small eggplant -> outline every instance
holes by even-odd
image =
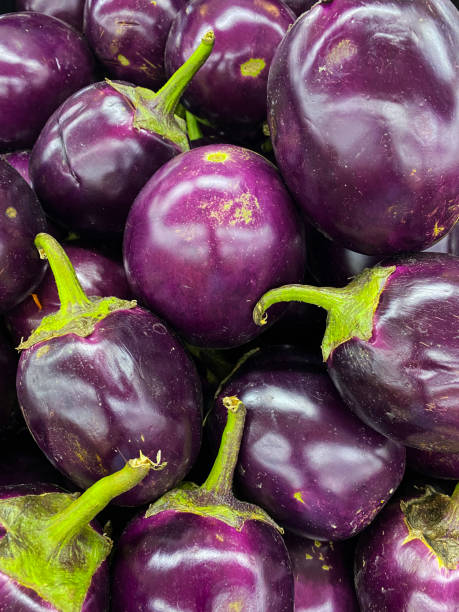
[[[67,97],[94,80],[94,62],[88,46],[82,35],[60,20],[41,13],[24,12],[7,14],[0,17],[0,75],[2,86],[0,93],[0,151],[12,151],[16,149],[32,146],[44,124],[55,110]]]
[[[46,234],[38,234],[35,244],[48,259],[55,277],[61,303],[59,311],[44,318],[29,339],[20,345],[23,350],[19,363],[17,378],[17,394],[26,422],[37,443],[55,467],[81,488],[85,488],[101,477],[118,469],[126,457],[133,456],[140,448],[148,457],[160,446],[167,449],[168,464],[156,480],[150,477],[116,500],[122,505],[137,505],[154,500],[182,479],[192,466],[200,447],[202,398],[200,381],[191,359],[163,322],[146,310],[136,307],[136,303],[114,298],[87,298],[64,251],[52,237]]]
[[[303,230],[296,209],[275,167],[261,156],[244,148],[230,145],[210,145],[189,151],[171,160],[152,177],[138,195],[129,213],[123,245],[126,274],[134,294],[166,320],[192,345],[216,348],[228,348],[244,344],[261,332],[253,323],[251,314],[253,305],[261,293],[279,283],[279,279],[304,279],[304,241]]]
[[[355,561],[355,580],[357,595],[362,612],[457,612],[459,603],[459,485],[457,485],[451,497],[438,492],[430,486],[421,497],[412,497],[404,501],[397,501],[387,506],[358,542]]]
[[[50,16],[60,19],[72,26],[80,32],[83,28],[83,13],[85,0],[15,0],[15,5],[16,11],[30,11],[44,13]]]
[[[224,398],[228,416],[219,452],[209,476],[201,487],[191,483],[185,483],[161,498],[142,515],[131,522],[121,536],[114,562],[114,574],[112,586],[113,612],[132,612],[140,610],[177,610],[191,612],[213,611],[276,612],[293,612],[294,603],[293,580],[288,554],[278,528],[262,509],[235,499],[232,493],[232,480],[244,424],[245,408],[237,398]]]
[[[309,286],[287,286],[270,291],[261,298],[254,310],[254,321],[263,325],[266,309],[274,303],[292,300],[315,304],[328,310],[327,328],[322,344],[322,351],[331,377],[346,404],[367,424],[392,439],[421,450],[452,453],[459,453],[459,378],[457,372],[459,357],[459,336],[456,332],[459,308],[459,258],[450,254],[420,253],[365,270],[344,288],[320,288]]]
[[[154,463],[141,454],[139,458],[127,462],[123,469],[100,480],[81,495],[58,492],[55,487],[42,485],[16,485],[0,489],[0,610],[7,612],[101,612],[108,610],[109,592],[107,559],[113,542],[90,522],[112,499],[137,485],[152,469],[163,469],[167,463],[160,463],[160,452],[158,462]]]
[[[46,221],[44,213],[36,196],[32,189],[14,168],[5,161],[0,158],[0,217],[2,221],[0,225],[0,312],[4,312],[10,309],[23,300],[34,288],[40,281],[45,271],[45,266],[41,261],[33,243],[35,235],[46,230]]]
[[[305,537],[321,540],[338,540],[352,537],[368,525],[398,487],[405,471],[405,449],[369,428],[345,407],[322,364],[316,362],[316,356],[290,348],[277,347],[252,354],[222,386],[216,398],[214,407],[207,420],[211,438],[215,440],[224,427],[225,416],[220,399],[227,395],[237,395],[247,408],[247,420],[237,466],[237,484],[242,497],[264,508],[282,526]]]

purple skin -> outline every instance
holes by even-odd
[[[368,341],[353,337],[335,348],[328,359],[328,371],[342,397],[352,410],[366,423],[381,433],[408,446],[429,451],[459,453],[459,382],[457,374],[457,364],[459,360],[459,338],[452,331],[456,329],[459,306],[459,258],[445,254],[422,253],[402,259],[386,282],[373,318],[372,338]]]
[[[177,145],[163,141],[157,134],[133,126],[134,109],[126,97],[112,88],[108,83],[101,82],[89,86],[67,99],[52,116],[41,133],[32,151],[30,171],[35,189],[47,213],[67,227],[75,230],[114,233],[122,232],[129,209],[136,195],[154,172],[162,165],[180,151]],[[84,142],[84,155],[80,154]]]
[[[164,53],[167,38],[172,21],[181,7],[186,4],[185,0],[158,0],[154,2],[146,2],[142,0],[87,0],[85,7],[85,33],[91,47],[99,59],[113,77],[156,90],[165,82]]]
[[[22,177],[7,162],[0,159],[0,216],[3,221],[0,225],[0,312],[4,312],[12,308],[26,297],[40,281],[45,271],[45,267],[33,243],[36,234],[46,230],[46,221],[43,211],[33,191]]]
[[[122,265],[110,258],[92,249],[75,246],[67,246],[65,250],[73,266],[84,291],[89,296],[98,296],[102,297],[116,295],[123,299],[131,299],[131,294]],[[52,271],[48,268],[41,283],[34,291],[34,297],[29,296],[13,309],[6,314],[7,325],[15,343],[19,343],[22,338],[27,338],[45,316],[60,309],[60,302]]]
[[[378,256],[368,256],[347,249],[330,240],[307,223],[306,228],[307,262],[308,270],[319,284],[328,286],[337,287],[345,286],[352,278],[361,272],[364,268],[374,266],[382,259]],[[439,252],[459,255],[459,223],[456,223],[452,230],[433,246],[426,250],[430,252]]]
[[[167,609],[176,609],[198,612],[205,610],[243,610],[247,612],[291,612],[292,606],[285,603],[292,599],[287,596],[290,576],[285,572],[290,563],[280,536],[270,526],[249,520],[240,532],[217,519],[172,511],[167,511],[148,518],[141,516],[131,522],[119,540],[112,584],[112,612],[130,612],[136,610],[156,610],[159,601]],[[173,564],[166,561],[174,558]]]
[[[417,537],[411,539],[409,530],[399,501],[394,501],[385,508],[378,518],[361,537],[357,546],[355,561],[355,581],[358,599],[362,612],[411,612],[456,612],[459,599],[459,564],[454,570],[440,565],[440,560],[429,545]],[[457,538],[458,523],[455,519],[455,537]]]
[[[199,379],[191,360],[163,322],[146,310],[136,308],[114,312],[95,325],[95,329],[87,338],[69,334],[36,344],[22,352],[17,373],[17,390],[19,402],[29,428],[37,443],[54,466],[81,488],[86,488],[100,478],[121,468],[126,458],[137,455],[140,448],[146,456],[154,457],[159,447],[167,457],[167,467],[157,474],[150,474],[138,485],[118,498],[116,503],[129,506],[144,504],[156,498],[179,482],[190,469],[199,451],[201,432],[201,392]]]
[[[32,184],[29,173],[29,164],[31,151],[26,150],[24,151],[16,151],[3,155],[2,158],[10,164],[24,179],[32,188]]]
[[[268,0],[261,2],[250,0],[192,0],[178,14],[172,25],[166,46],[165,55],[166,70],[170,74],[184,61],[201,37],[209,29],[213,29],[216,37],[214,52],[186,92],[182,101],[194,113],[221,124],[250,124],[263,121],[266,116],[266,91],[269,68],[275,51],[290,25],[294,22],[295,16],[286,5],[278,0]]]
[[[0,127],[0,151],[11,151],[32,146],[44,124],[57,107],[71,94],[93,81],[93,59],[85,40],[72,28],[61,21],[43,14],[23,12],[4,15],[0,17],[0,74],[2,85],[0,92],[0,115],[2,119]]]
[[[294,534],[286,533],[284,538],[292,565],[295,583],[295,612],[315,612],[319,611],[342,612],[358,612],[359,610],[349,568],[349,555],[345,546],[341,543],[312,541]]]
[[[50,16],[58,18],[72,26],[80,32],[83,28],[83,13],[85,0],[15,0],[16,11],[31,11],[44,13]]]
[[[459,13],[448,0],[407,2],[403,0],[333,0],[318,4],[296,21],[279,46],[271,66],[268,84],[268,120],[277,162],[288,187],[312,224],[342,246],[371,256],[422,250],[432,245],[450,230],[458,217],[459,165],[459,72],[457,68],[457,49],[459,45]]]
[[[446,453],[427,451],[411,448],[407,448],[407,465],[412,469],[426,476],[443,479],[459,480],[459,453]]]
[[[246,149],[230,145],[211,145],[190,151],[171,160],[152,177],[137,197],[128,217],[124,239],[124,257],[126,273],[134,293],[154,311],[167,320],[190,343],[200,346],[227,348],[244,344],[261,332],[252,321],[252,309],[260,294],[279,283],[296,282],[304,275],[304,245],[302,227],[293,204],[274,166],[258,155]],[[151,274],[153,264],[156,274]]]
[[[368,525],[399,485],[405,469],[405,449],[367,427],[344,407],[323,367],[316,365],[314,356],[296,350],[277,348],[249,359],[222,388],[208,421],[211,434],[215,440],[223,427],[225,415],[221,409],[221,397],[236,394],[247,407],[247,419],[237,466],[237,483],[244,498],[264,508],[280,525],[305,537],[323,540],[337,540],[352,537]]]

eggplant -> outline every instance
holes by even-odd
[[[193,363],[179,342],[159,318],[132,302],[115,298],[87,298],[64,251],[53,237],[40,233],[35,240],[37,247],[47,257],[55,277],[61,303],[60,311],[44,318],[32,335],[18,347],[22,349],[16,381],[18,399],[27,424],[35,440],[54,466],[81,488],[86,488],[99,478],[118,469],[126,458],[141,450],[149,457],[158,447],[167,448],[168,464],[156,480],[150,477],[115,501],[122,505],[139,505],[153,500],[172,487],[185,476],[197,456],[200,444],[202,400],[200,381]]]
[[[34,246],[34,238],[37,233],[45,231],[46,227],[46,221],[44,213],[38,200],[32,189],[13,167],[0,158],[0,215],[3,220],[0,226],[0,312],[4,312],[12,308],[26,297],[40,281],[45,271],[45,267]]]
[[[32,188],[32,184],[29,173],[29,166],[31,150],[24,150],[22,151],[16,151],[8,153],[3,155],[2,158],[10,164],[24,179]]]
[[[355,561],[355,580],[357,595],[362,612],[408,612],[412,610],[419,612],[457,612],[459,599],[459,484],[450,497],[427,486],[423,495],[411,497],[388,505],[366,532],[361,537],[357,546]]]
[[[123,230],[128,212],[137,194],[154,172],[167,161],[181,152],[189,149],[183,121],[174,115],[180,96],[195,72],[200,68],[212,50],[214,39],[212,32],[207,32],[196,50],[158,93],[143,88],[115,82],[100,82],[83,89],[67,99],[50,118],[33,148],[30,164],[30,172],[35,190],[49,216],[70,229],[101,234],[120,234]]]
[[[446,479],[459,480],[459,452],[453,453],[447,453],[421,450],[413,448],[407,448],[407,463],[410,468],[426,476],[441,479]]]
[[[69,96],[94,80],[94,61],[84,38],[72,28],[60,20],[41,13],[21,12],[0,16],[0,75],[3,85],[0,91],[0,151],[11,151],[32,146],[45,123],[58,106]]]
[[[350,552],[344,543],[315,541],[287,532],[284,538],[292,565],[294,577],[295,605],[294,612],[359,612],[352,576],[349,570]]]
[[[224,426],[225,416],[221,401],[224,396],[237,395],[247,408],[247,420],[237,466],[237,484],[241,497],[262,507],[282,526],[304,537],[320,540],[340,540],[354,536],[371,522],[400,484],[405,468],[405,449],[366,426],[345,407],[322,365],[317,363],[315,355],[288,347],[277,347],[259,351],[250,356],[220,388],[212,411],[208,416],[209,438],[215,440]]]
[[[209,475],[202,486],[187,482],[162,497],[143,514],[132,521],[121,536],[115,556],[112,586],[113,612],[126,612],[142,610],[185,610],[189,612],[201,612],[205,610],[220,610],[252,612],[293,612],[293,578],[287,551],[277,526],[261,508],[236,500],[232,493],[232,480],[244,424],[245,408],[236,397],[223,399],[229,413],[218,455]]]
[[[459,336],[455,334],[459,304],[459,257],[438,253],[418,253],[365,270],[344,288],[319,288],[311,286],[292,285],[271,290],[262,297],[254,308],[254,320],[262,325],[266,318],[265,312],[272,304],[291,300],[315,304],[328,310],[327,327],[322,344],[322,352],[330,375],[342,398],[358,417],[377,431],[407,446],[426,451],[453,453],[459,452],[459,417],[457,409],[459,394],[457,367],[459,356]]]
[[[100,612],[108,610],[109,601],[107,560],[112,544],[111,540],[90,522],[113,498],[135,486],[147,475],[151,468],[162,470],[166,464],[159,461],[162,453],[158,452],[158,462],[154,463],[141,454],[138,459],[129,460],[121,470],[100,480],[81,495],[61,492],[53,486],[37,485],[19,485],[0,488],[0,610],[7,612]]]
[[[262,292],[279,283],[279,279],[302,279],[304,275],[304,237],[297,213],[275,167],[261,156],[241,147],[229,145],[210,145],[189,151],[171,160],[152,177],[138,195],[129,213],[124,236],[124,260],[127,277],[134,294],[166,320],[191,344],[216,348],[227,348],[244,344],[259,334],[260,330],[253,324],[251,312],[254,302]]]
[[[83,12],[85,0],[15,0],[15,7],[16,11],[30,11],[44,13],[50,16],[60,19],[70,25],[79,31],[83,31]]]
[[[77,277],[86,295],[104,297],[115,295],[123,300],[132,298],[122,264],[96,250],[73,245],[66,245],[65,251],[75,271]],[[28,338],[44,317],[58,310],[60,303],[56,285],[52,271],[48,268],[43,279],[32,295],[29,296],[14,308],[7,313],[5,317],[9,331],[17,345],[24,339]]]
[[[168,74],[172,74],[182,63],[205,31],[212,29],[216,36],[215,52],[184,94],[183,104],[194,113],[220,125],[239,126],[247,130],[254,124],[260,124],[266,119],[266,92],[269,69],[275,50],[295,18],[294,14],[281,0],[264,0],[258,3],[251,0],[193,0],[185,5],[173,21],[165,49],[165,64]]]
[[[346,248],[369,255],[385,255],[426,249],[447,233],[459,217],[459,159],[459,72],[457,58],[459,43],[459,13],[449,0],[334,0],[318,3],[300,17],[282,40],[272,61],[268,83],[268,120],[276,159],[284,180],[310,222],[324,234]]]
[[[153,2],[139,2],[139,0],[88,0],[85,5],[85,34],[92,49],[112,77],[155,90],[162,86],[166,79],[164,64],[164,51],[171,24],[180,8],[186,4],[186,0],[157,0]],[[195,47],[195,45],[183,60],[185,61]]]

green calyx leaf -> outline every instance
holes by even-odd
[[[112,544],[110,540],[97,532],[88,525],[64,547],[58,549],[53,539],[46,537],[50,515],[55,514],[69,506],[79,496],[63,493],[48,493],[41,495],[30,495],[0,500],[0,524],[6,528],[7,533],[0,541],[0,570],[24,586],[33,590],[61,612],[80,612],[94,574],[110,552]]]
[[[322,353],[325,362],[336,347],[354,337],[369,341],[373,333],[373,321],[375,312],[387,281],[396,269],[396,266],[377,266],[370,269],[366,269],[344,288],[317,287],[304,285],[288,285],[268,291],[256,304],[253,313],[254,322],[258,325],[264,325],[267,320],[266,310],[273,304],[281,302],[298,301],[312,304],[325,308],[328,312],[327,325],[322,344]]]

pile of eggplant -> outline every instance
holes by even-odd
[[[451,0],[4,0],[0,9],[0,449],[0,612],[457,612],[459,608],[459,28],[459,12]]]

